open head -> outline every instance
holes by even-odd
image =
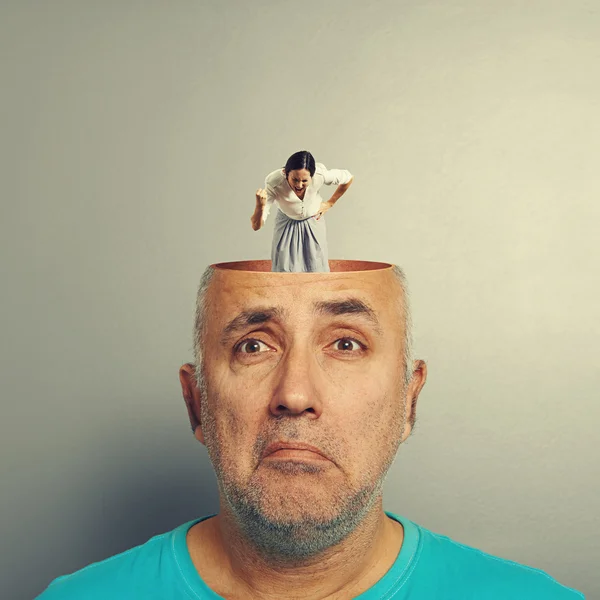
[[[272,273],[269,261],[248,261],[210,266],[203,276],[199,292],[195,332],[196,364],[183,365],[179,375],[195,437],[206,446],[217,475],[222,514],[236,524],[242,534],[266,555],[295,561],[317,555],[345,539],[369,516],[381,510],[382,483],[401,443],[409,437],[415,421],[416,401],[426,378],[426,365],[411,358],[410,317],[404,275],[390,264],[359,261],[330,261],[331,273]]]

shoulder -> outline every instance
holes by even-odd
[[[461,544],[445,536],[431,532],[419,526],[422,537],[423,546],[422,559],[432,564],[457,585],[467,585],[470,593],[474,593],[480,600],[494,600],[502,598],[510,598],[516,600],[580,600],[584,598],[582,594],[561,584],[544,571],[486,553],[476,548]]]
[[[313,179],[317,185],[319,187],[324,184],[328,177],[328,170],[323,163],[315,163],[315,172],[313,176]]]
[[[173,581],[177,574],[177,563],[172,549],[175,533],[190,524],[186,524],[173,531],[153,537],[143,544],[99,562],[93,563],[74,573],[57,578],[49,586],[36,600],[78,600],[84,598],[88,600],[104,600],[109,597],[113,600],[123,600],[137,598],[162,598]]]
[[[347,169],[329,169],[322,163],[316,163],[315,168],[315,178],[328,185],[334,184],[337,185],[349,183],[353,176]]]
[[[285,182],[285,178],[282,168],[277,170],[273,171],[266,176],[265,180],[266,184],[267,184],[274,188],[280,185]]]

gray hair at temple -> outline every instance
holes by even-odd
[[[208,266],[202,275],[197,295],[195,319],[193,336],[195,360],[195,372],[197,384],[200,390],[205,390],[205,379],[203,365],[202,349],[206,325],[206,314],[207,310],[206,301],[207,292],[215,270],[213,266]],[[400,267],[393,265],[392,270],[398,281],[402,292],[403,297],[399,298],[405,330],[403,359],[404,367],[404,383],[406,387],[410,382],[413,374],[413,354],[412,323],[406,276]]]

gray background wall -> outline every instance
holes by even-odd
[[[217,508],[214,481],[206,454],[190,434],[176,376],[179,365],[190,359],[193,302],[199,274],[209,262],[268,257],[272,224],[255,234],[249,224],[255,188],[295,150],[308,148],[327,166],[349,168],[356,176],[354,187],[327,216],[331,257],[393,261],[404,266],[411,281],[418,355],[428,360],[431,376],[422,396],[417,431],[401,451],[387,482],[387,506],[434,530],[487,551],[535,566],[593,597],[600,594],[598,579],[598,364],[599,304],[600,3],[580,0],[480,0],[177,2],[3,1],[0,8],[2,267],[1,497],[2,598],[31,599],[55,577],[142,542],[150,536]]]

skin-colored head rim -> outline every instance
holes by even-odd
[[[248,273],[268,273],[274,276],[296,276],[315,275],[315,272],[275,272],[271,271],[271,260],[245,260],[243,261],[234,261],[211,264],[210,267],[218,271],[230,271]],[[355,274],[359,273],[380,272],[393,269],[394,265],[390,263],[374,261],[341,259],[333,259],[329,261],[331,272],[318,272],[319,275],[323,275],[345,273],[351,273]]]

